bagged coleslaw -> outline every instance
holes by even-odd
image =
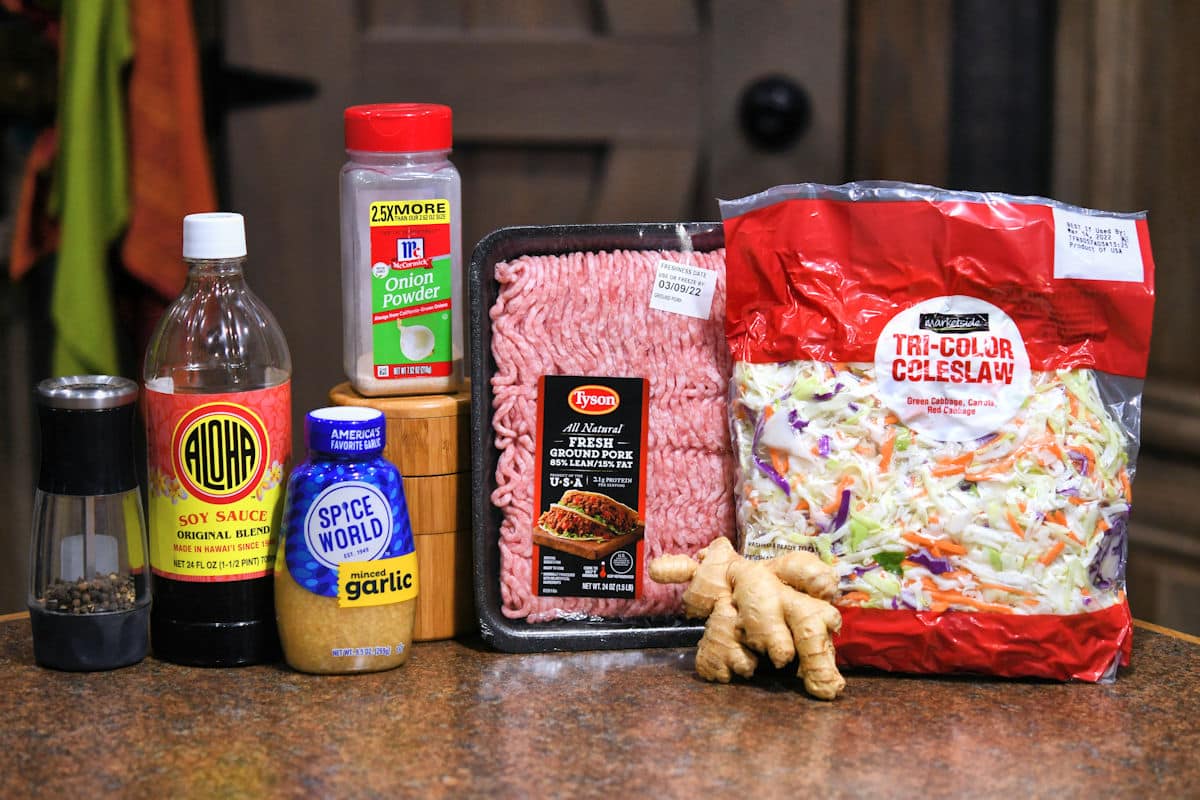
[[[835,644],[841,664],[920,673],[962,672],[1107,681],[1130,656],[1132,624],[1124,587],[1126,541],[1153,306],[1153,264],[1145,215],[1096,212],[1039,198],[957,192],[897,183],[860,183],[841,186],[792,185],[721,204],[727,247],[727,334],[734,361],[731,414],[738,465],[737,518],[742,553],[765,558],[793,549],[812,549],[838,569],[843,629]]]

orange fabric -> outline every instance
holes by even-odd
[[[216,210],[216,198],[205,139],[197,51],[190,0],[133,0],[131,8],[135,54],[129,85],[129,124],[132,203],[130,224],[121,253],[126,269],[165,298],[173,298],[181,291],[186,279],[186,269],[181,260],[183,215]]]
[[[59,228],[57,221],[47,212],[48,197],[51,187],[50,173],[57,154],[57,133],[54,127],[41,132],[35,140],[27,156],[18,198],[10,247],[10,275],[13,280],[20,279],[42,258],[56,251],[58,246]]]

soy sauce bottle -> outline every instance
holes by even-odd
[[[149,551],[154,578],[150,641],[156,657],[178,663],[203,666],[237,666],[276,660],[281,656],[273,604],[273,568],[290,453],[290,354],[281,330],[271,313],[247,286],[243,272],[247,253],[243,217],[233,213],[189,214],[183,221],[183,257],[189,268],[188,284],[160,321],[147,350],[144,366],[148,459]]]

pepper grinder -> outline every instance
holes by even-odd
[[[133,427],[138,385],[122,377],[85,375],[49,379],[37,384],[36,396],[41,434],[41,461],[34,507],[28,603],[32,627],[35,659],[40,666],[73,671],[106,670],[137,663],[147,655],[149,639],[150,579],[145,557],[147,550],[146,528],[135,469]]]

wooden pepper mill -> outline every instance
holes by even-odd
[[[372,407],[383,412],[386,419],[386,446],[383,454],[401,473],[413,532],[421,586],[416,607],[414,641],[445,640],[477,629],[472,588],[469,419],[470,393],[387,397],[363,397],[345,381],[329,391],[332,404]]]

